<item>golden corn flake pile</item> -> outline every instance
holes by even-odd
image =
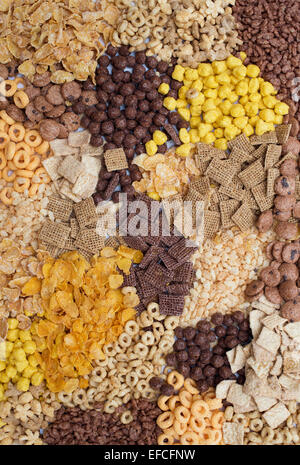
[[[104,360],[105,356],[102,351],[103,344],[115,341],[123,330],[124,324],[135,316],[134,307],[140,303],[135,288],[126,288],[120,289],[123,283],[123,276],[120,272],[128,275],[132,262],[139,263],[143,256],[141,252],[121,245],[117,251],[109,247],[103,249],[99,257],[93,257],[90,265],[77,251],[65,252],[58,260],[50,259],[43,266],[43,279],[38,283],[36,278],[32,278],[23,288],[23,293],[28,294],[40,292],[44,314],[42,319],[36,321],[31,325],[31,330],[38,352],[34,354],[36,361],[41,367],[50,390],[54,392],[64,391],[71,392],[80,387],[88,387],[88,381],[82,377],[86,375],[92,370],[92,361],[97,360]]]
[[[59,84],[77,79],[85,81],[90,75],[93,79],[99,56],[104,52],[104,46],[99,39],[103,39],[107,44],[113,31],[119,15],[119,9],[113,4],[108,5],[106,1],[80,0],[37,0],[1,0],[0,5],[0,62],[6,64],[15,59],[22,62],[18,70],[32,81],[35,72],[42,74],[49,69],[52,73],[51,82]],[[60,62],[64,69],[55,68]]]

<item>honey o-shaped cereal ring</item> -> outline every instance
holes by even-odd
[[[5,110],[1,110],[0,112],[0,116],[2,119],[3,120],[9,125],[11,125],[15,123],[16,121],[7,114]]]
[[[46,154],[48,151],[50,147],[50,145],[48,141],[43,141],[39,146],[35,148],[35,152],[41,155]]]
[[[207,403],[210,400],[215,399],[215,392],[212,390],[208,390],[210,391],[205,392],[203,396],[203,401],[204,399]]]
[[[25,108],[28,104],[29,102],[29,98],[27,94],[22,90],[17,90],[14,95],[14,102],[17,107],[21,109]]]
[[[173,413],[169,411],[166,411],[158,416],[157,420],[157,424],[160,428],[164,430],[165,429],[170,428],[173,424],[175,418]]]
[[[40,159],[38,155],[33,155],[30,157],[30,161],[27,167],[27,170],[31,170],[34,171],[39,167],[41,163]]]
[[[173,445],[174,443],[174,436],[169,432],[167,433],[161,433],[158,437],[157,439],[158,445]]]
[[[188,427],[188,425],[187,423],[183,423],[175,419],[173,425],[174,430],[179,437],[183,435],[186,431]]]
[[[35,147],[33,148],[40,146],[41,142],[42,144],[42,139],[38,131],[34,130],[29,130],[31,131],[26,132],[24,139],[25,143],[26,143],[31,147]]]
[[[5,148],[8,143],[9,143],[10,139],[8,134],[3,131],[1,131],[0,134],[0,149],[1,149]]]
[[[16,172],[12,170],[11,170],[9,166],[7,166],[3,169],[2,173],[3,179],[8,182],[13,182],[15,180],[16,176]]]
[[[25,170],[17,170],[16,173],[17,176],[27,178],[32,178],[34,174],[33,172],[27,169]]]
[[[176,407],[174,411],[175,418],[180,422],[183,423],[188,423],[189,420],[191,415],[189,409],[181,405],[181,406]]]
[[[0,122],[0,131],[7,133],[9,128],[9,126],[5,121],[1,119]]]
[[[6,167],[7,163],[6,157],[5,156],[3,152],[1,150],[0,155],[0,170],[4,169]]]
[[[9,127],[8,135],[9,133],[10,140],[17,143],[23,141],[25,134],[25,129],[23,125],[19,123],[16,123],[14,124]]]
[[[180,439],[180,443],[183,445],[195,445],[199,444],[199,440],[198,436],[195,432],[189,431],[187,431],[182,435]]]
[[[32,155],[34,152],[32,147],[31,147],[23,141],[22,141],[18,143],[17,143],[15,148],[16,152],[20,150],[24,150],[26,152],[30,155]]]
[[[181,389],[181,390],[179,393],[179,398],[181,402],[181,404],[187,408],[191,408],[190,407],[192,404],[192,394],[186,390]]]
[[[196,382],[190,378],[186,378],[184,381],[184,386],[187,391],[194,395],[199,395],[199,390],[197,388]]]
[[[211,428],[206,428],[202,434],[202,437],[206,445],[213,445],[217,443],[222,438],[222,434],[220,430],[215,430]]]
[[[10,187],[5,187],[0,193],[0,199],[4,204],[8,206],[12,205],[13,201],[12,195],[13,189]]]
[[[7,160],[12,160],[16,151],[16,146],[15,142],[11,141],[6,145],[5,150],[5,155]]]
[[[13,185],[14,190],[19,193],[23,193],[26,189],[29,189],[30,185],[30,180],[27,178],[16,177],[16,178]]]
[[[174,387],[175,390],[179,390],[183,385],[184,381],[184,377],[175,370],[168,374],[167,378],[167,382]]]
[[[32,183],[29,189],[29,196],[30,198],[34,197],[37,193],[38,192],[39,184],[33,183]]]
[[[221,429],[224,421],[224,416],[223,412],[219,411],[221,412],[214,412],[212,415],[211,420],[211,424],[213,428],[217,429]]]
[[[175,396],[170,397],[168,402],[168,406],[170,410],[174,411],[176,407],[181,405],[180,400],[178,395],[173,395]]]
[[[191,414],[194,416],[209,417],[210,415],[210,411],[207,403],[203,400],[198,400],[194,402],[193,401],[191,408]]]
[[[24,151],[25,150],[20,150],[16,152],[13,158],[13,161],[17,169],[25,169],[28,165],[30,161],[30,157],[29,153]]]
[[[204,418],[191,416],[190,420],[189,421],[189,425],[193,431],[194,431],[198,434],[202,433],[205,429],[207,425]]]
[[[167,411],[169,410],[169,406],[168,402],[170,399],[170,397],[165,395],[160,395],[157,402],[159,408],[163,411]]]
[[[17,90],[17,85],[14,80],[7,80],[9,79],[2,81],[0,84],[0,94],[1,94],[5,97],[12,97],[15,93]]]
[[[43,167],[39,167],[34,173],[35,178],[34,180],[35,182],[40,184],[41,183],[48,184],[51,180],[45,169]]]

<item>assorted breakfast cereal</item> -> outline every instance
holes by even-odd
[[[244,0],[61,0],[0,0],[0,445],[185,445],[300,445],[300,132],[299,128],[300,38],[298,1]]]

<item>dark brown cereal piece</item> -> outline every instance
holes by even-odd
[[[268,231],[272,226],[273,222],[273,217],[272,210],[266,210],[260,214],[256,222],[256,225],[259,231],[259,232],[264,233]]]
[[[39,131],[41,136],[44,140],[49,141],[56,139],[59,135],[60,131],[60,127],[58,123],[57,122],[50,119],[46,119],[40,122]]]
[[[0,76],[3,80],[7,80],[9,74],[8,71],[7,67],[3,64],[0,64]]]
[[[150,263],[145,271],[144,277],[145,281],[156,288],[161,289],[165,289],[166,285],[167,285],[172,281],[173,273],[161,265],[153,261],[153,262]]]
[[[282,258],[285,263],[295,263],[298,261],[300,254],[300,252],[299,243],[292,243],[284,245],[282,252]]]
[[[52,104],[53,105],[62,105],[64,104],[64,100],[62,95],[61,92],[61,87],[58,85],[51,85],[48,90],[45,96],[48,102]]]
[[[281,176],[276,179],[274,186],[275,193],[282,196],[291,195],[295,193],[295,178],[291,177],[283,176]]]
[[[273,247],[276,242],[274,241],[272,241],[272,242],[268,244],[265,250],[267,258],[270,260],[274,259],[273,258],[273,252],[272,254]]]
[[[300,141],[298,140],[294,137],[289,137],[288,141],[284,144],[283,143],[282,149],[284,154],[290,152],[295,155],[298,155],[300,151]]]
[[[295,300],[290,300],[283,304],[280,311],[282,317],[287,319],[288,321],[292,322],[296,322],[300,321],[300,303]]]
[[[148,266],[152,261],[153,260],[157,261],[157,260],[159,253],[163,251],[164,250],[160,247],[155,246],[151,246],[147,251],[144,256],[142,260],[139,264],[139,268],[144,269],[146,269]]]
[[[270,287],[266,286],[264,290],[265,297],[272,303],[278,305],[282,303],[282,299],[280,295],[279,291],[277,287]]]
[[[163,249],[162,248],[159,254],[159,257],[168,270],[174,271],[175,269],[179,268],[180,264],[179,262],[172,257]]]
[[[275,207],[273,213],[277,220],[280,221],[287,221],[291,218],[292,212],[292,210],[283,211],[279,210],[276,208]]]
[[[277,262],[281,262],[283,261],[282,256],[282,251],[284,246],[284,242],[277,241],[273,246],[272,250],[272,254],[275,260],[279,261]]]
[[[60,117],[60,121],[62,125],[64,125],[68,132],[69,131],[76,131],[80,126],[80,116],[76,114],[73,112],[66,112]]]
[[[19,108],[15,105],[13,104],[11,104],[7,106],[5,110],[8,115],[9,116],[17,122],[24,122],[26,118],[25,115],[25,113]]]
[[[33,79],[33,85],[37,87],[42,87],[46,86],[51,83],[50,77],[51,79],[51,74],[50,72],[46,72],[41,74],[36,73]]]
[[[149,246],[147,244],[143,238],[141,237],[136,236],[136,237],[125,236],[124,239],[124,240],[128,246],[134,249],[141,250],[142,252],[146,252],[147,251]]]
[[[166,289],[169,294],[180,295],[184,296],[188,294],[189,292],[189,285],[187,284],[183,284],[177,283],[175,284],[170,284]]]
[[[280,166],[280,174],[283,176],[291,177],[295,177],[298,173],[298,165],[297,160],[291,159],[286,159]]]
[[[25,113],[27,117],[31,122],[35,124],[40,122],[43,118],[43,114],[37,110],[32,102],[30,102],[27,106],[25,110]]]
[[[287,280],[279,284],[279,288],[278,288],[280,296],[282,297],[282,299],[286,301],[294,299],[298,294],[298,288],[295,281],[291,280]]]
[[[281,277],[279,271],[270,266],[268,266],[262,270],[260,274],[260,278],[266,285],[270,287],[274,287],[278,285],[280,283]]]
[[[279,210],[280,211],[290,211],[293,207],[295,204],[296,200],[294,196],[292,195],[277,195],[274,200],[274,202],[275,208]]]
[[[70,81],[72,82],[67,82],[62,85],[61,87],[61,91],[63,98],[67,101],[72,102],[79,99],[81,95],[81,86],[78,82],[74,81]]]
[[[59,118],[64,113],[66,109],[65,105],[59,105],[57,106],[53,106],[52,110],[45,112],[45,116],[48,118]]]
[[[287,281],[285,280],[290,280],[297,281],[299,277],[299,271],[297,267],[294,263],[282,263],[278,269],[280,273],[281,277],[282,280]]]
[[[261,280],[255,280],[251,282],[246,286],[245,294],[250,297],[254,296],[262,291],[265,285],[265,283]]]
[[[278,223],[275,227],[275,232],[279,238],[286,240],[289,240],[294,239],[297,234],[297,224],[293,223],[285,222],[278,222]]]
[[[175,275],[174,273],[173,281],[181,283],[192,283],[195,277],[195,272],[193,268],[192,262],[183,263],[180,267],[175,270]]]
[[[299,201],[297,202],[296,203],[293,208],[293,214],[294,218],[300,219],[300,203]]]
[[[184,297],[182,296],[160,294],[159,297],[159,302],[160,312],[161,314],[170,315],[181,315],[183,311],[184,305]]]
[[[49,103],[44,96],[40,95],[36,97],[35,98],[33,102],[35,107],[37,111],[44,113],[45,112],[49,112],[54,108],[52,104]]]
[[[97,98],[97,94],[96,91],[89,90],[89,91],[84,90],[81,94],[81,102],[85,105],[90,106],[95,105],[99,103]]]

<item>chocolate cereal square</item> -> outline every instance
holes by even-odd
[[[159,297],[159,309],[161,314],[166,315],[178,316],[182,314],[184,307],[184,297],[182,296],[172,295],[160,294]]]
[[[159,264],[155,262],[151,262],[145,272],[143,278],[147,284],[156,288],[157,289],[163,289],[171,282],[173,275],[173,273],[166,268]]]

